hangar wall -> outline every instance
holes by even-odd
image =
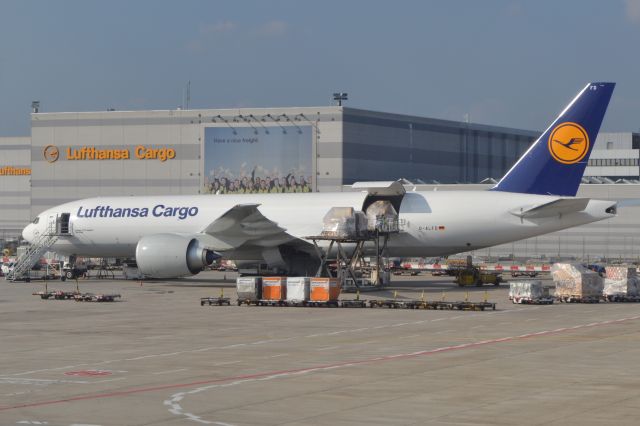
[[[360,180],[393,180],[404,178],[414,182],[431,182],[435,180],[440,183],[477,182],[490,177],[501,177],[540,134],[537,132],[460,122],[345,108],[343,117],[344,129],[343,151],[344,185]]]
[[[31,141],[29,137],[0,137],[0,240],[6,240],[18,237],[24,227],[30,220],[30,193],[31,164],[30,151]]]

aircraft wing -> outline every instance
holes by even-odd
[[[244,246],[263,247],[274,247],[284,244],[310,244],[289,234],[275,222],[268,219],[258,210],[259,204],[239,204],[230,209],[206,227],[201,233],[205,235],[204,241],[214,249],[222,251],[239,249]]]
[[[578,212],[584,210],[587,206],[590,200],[589,198],[561,198],[547,203],[525,207],[509,212],[514,215],[523,218],[542,218],[556,216],[560,214],[567,213]]]

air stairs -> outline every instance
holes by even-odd
[[[31,269],[58,239],[60,234],[57,233],[57,225],[54,223],[48,227],[47,231],[41,234],[17,260],[12,270],[6,275],[6,280],[13,281],[25,278],[28,278],[28,274]]]

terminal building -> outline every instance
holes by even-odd
[[[407,184],[445,189],[482,188],[489,186],[468,184],[494,183],[505,173],[540,134],[533,131],[388,113],[338,106],[312,107],[136,111],[71,112],[34,112],[31,116],[31,136],[19,138],[0,138],[0,150],[2,154],[0,194],[0,239],[16,239],[29,220],[48,208],[68,201],[97,196],[137,195],[217,194],[255,192],[277,192],[340,191],[356,181],[404,180]],[[633,133],[599,135],[586,172],[582,193],[603,198],[638,198],[640,135]],[[550,253],[549,243],[563,253],[574,251],[577,243],[558,239],[554,233],[544,244],[539,238],[533,248],[526,242],[497,249],[492,252]],[[615,233],[630,235],[640,229],[633,220],[622,227],[617,218],[588,230],[611,241]],[[585,248],[595,256],[606,254],[604,242],[595,249],[585,239]],[[583,235],[581,228],[569,231]]]

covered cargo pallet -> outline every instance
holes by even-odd
[[[557,263],[552,266],[551,271],[555,287],[555,297],[560,300],[565,302],[580,301],[598,301],[603,291],[603,280],[597,273],[586,268],[580,264],[568,263]]]
[[[275,301],[284,301],[286,298],[286,277],[264,277],[262,280],[262,300]]]
[[[379,200],[374,202],[366,209],[366,213],[368,221],[368,231],[391,232],[398,232],[398,216],[397,212],[391,203],[386,200]]]
[[[355,211],[352,207],[332,207],[323,219],[323,226],[322,235],[337,238],[352,238],[357,236],[356,216]]]
[[[310,281],[310,296],[309,300],[313,302],[326,302],[337,301],[340,295],[341,290],[340,281],[336,278],[313,277]]]
[[[620,279],[614,279],[606,278],[604,281],[603,296],[638,296],[638,280],[635,276],[633,277],[626,278]]]
[[[626,265],[614,265],[605,267],[605,275],[603,295],[607,301],[627,301],[638,296],[638,284],[637,271],[635,267]]]
[[[305,302],[309,300],[310,290],[310,282],[311,278],[307,277],[288,277],[286,281],[286,300],[289,302]]]
[[[525,280],[521,281],[509,281],[509,299],[513,301],[513,303],[544,303],[548,301],[552,301],[547,291],[540,280]]]
[[[619,265],[613,266],[605,266],[605,278],[615,280],[620,280],[629,278],[633,278],[637,277],[637,272],[635,267]]]
[[[260,300],[262,297],[262,277],[238,277],[236,280],[236,289],[238,301],[249,302],[254,302]]]

